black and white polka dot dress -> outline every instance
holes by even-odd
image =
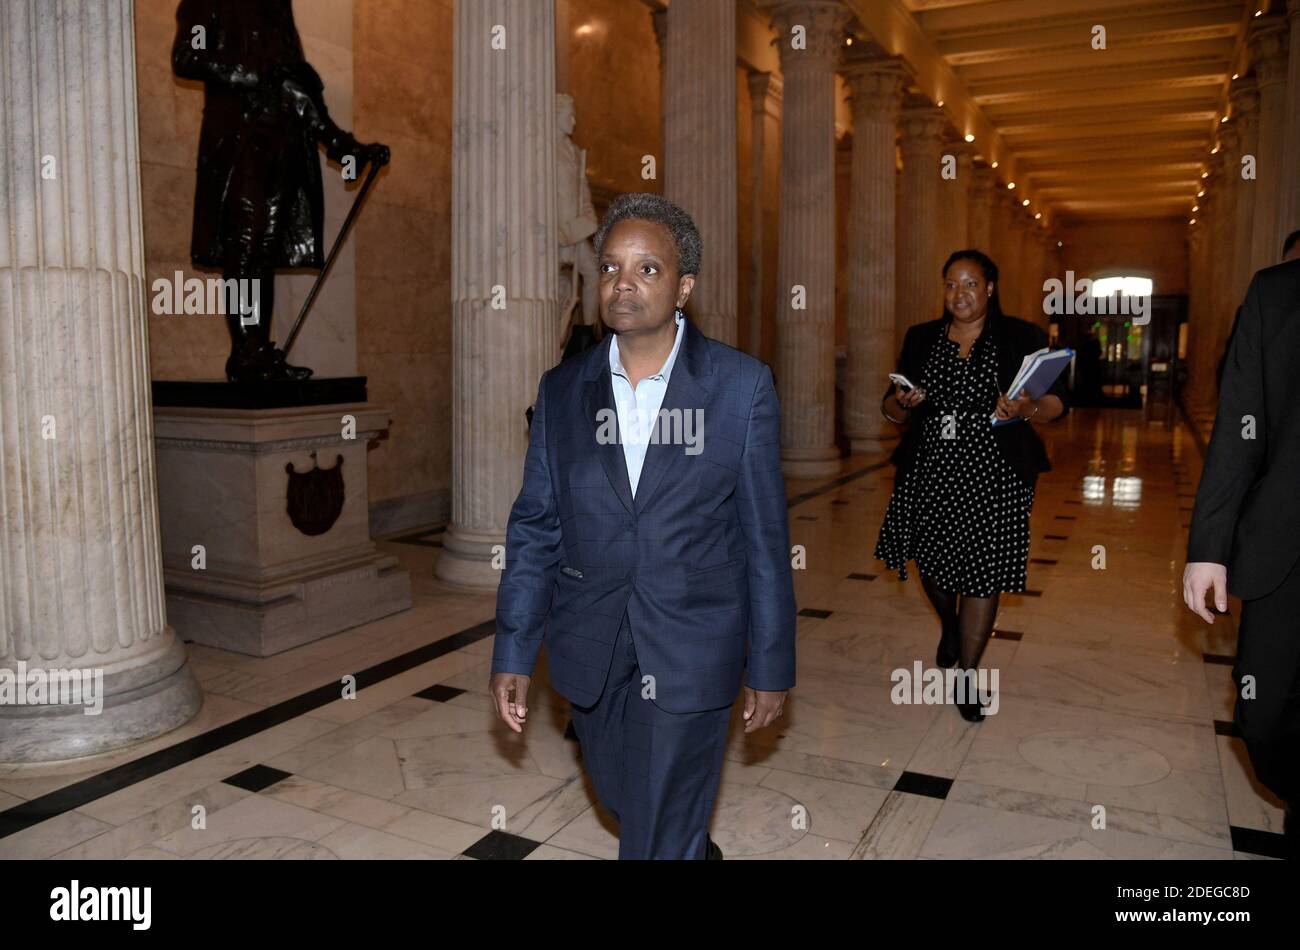
[[[960,358],[960,345],[941,331],[918,382],[933,410],[915,423],[923,426],[914,465],[895,485],[873,555],[906,580],[906,561],[914,559],[920,572],[949,591],[981,597],[1024,590],[1030,537],[1029,517],[1035,491],[1020,479],[998,449],[990,420],[998,398],[996,343],[987,335],[976,341],[966,359]]]

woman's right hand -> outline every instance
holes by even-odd
[[[925,398],[925,391],[919,387],[907,390],[903,389],[896,383],[894,389],[894,399],[903,409],[910,410],[922,402]]]

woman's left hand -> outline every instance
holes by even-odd
[[[1010,420],[1016,418],[1025,418],[1033,413],[1034,400],[1022,389],[1015,400],[1010,400],[1000,393],[995,411],[996,416],[1002,420]]]

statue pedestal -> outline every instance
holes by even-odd
[[[366,446],[386,433],[390,414],[361,401],[328,405],[256,409],[155,406],[154,421],[164,575],[169,623],[184,640],[256,656],[268,656],[411,607],[410,574],[398,568],[396,558],[378,553],[369,535]]]

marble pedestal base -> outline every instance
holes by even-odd
[[[411,607],[410,578],[393,557],[379,554],[370,538],[366,458],[368,443],[383,436],[389,421],[388,411],[362,403],[261,410],[157,407],[154,417],[164,575],[169,623],[184,640],[256,656],[268,656]],[[290,464],[298,474],[341,467],[341,473],[321,473],[291,487]],[[314,513],[314,521],[302,524],[303,505]],[[336,494],[341,475],[342,505],[328,503]],[[301,526],[290,516],[291,496],[295,500]]]

